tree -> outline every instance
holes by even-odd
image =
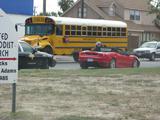
[[[57,13],[53,12],[48,12],[47,11],[46,16],[56,16],[57,18]],[[41,16],[43,16],[43,13],[38,14]]]
[[[151,4],[150,12],[148,13],[152,14],[156,14],[156,16],[155,21],[154,21],[158,28],[159,27],[160,29],[160,0],[149,0],[149,4]]]
[[[59,5],[61,10],[62,10],[63,13],[72,6],[73,6],[74,2],[73,0],[60,0],[58,1],[58,5]]]
[[[158,17],[159,20],[160,18],[160,0],[149,0],[149,2],[151,5],[151,9],[150,13],[152,14],[156,14]]]

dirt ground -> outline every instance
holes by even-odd
[[[160,120],[160,74],[129,74],[131,75],[120,74],[104,76],[91,76],[71,74],[69,75],[56,76],[49,74],[43,77],[41,76],[37,76],[32,73],[31,77],[21,74],[19,77],[17,85],[17,114],[10,114],[11,108],[11,85],[0,85],[0,120]]]

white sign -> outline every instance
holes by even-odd
[[[16,83],[18,74],[18,39],[16,33],[14,24],[12,24],[7,15],[0,9],[0,84],[3,83]]]

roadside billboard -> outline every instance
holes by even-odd
[[[17,14],[32,15],[33,15],[33,0],[0,0],[0,8],[4,10],[3,11],[7,12],[5,13]]]
[[[8,16],[0,9],[0,84],[3,83],[16,83],[17,79],[18,69],[18,39],[16,34],[17,34],[15,29],[15,25],[10,21]]]

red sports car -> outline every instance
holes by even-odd
[[[137,57],[133,55],[129,55],[129,54],[125,52],[120,49],[107,48],[107,49],[103,50],[106,52],[88,51],[90,50],[86,51],[83,51],[79,53],[79,59],[80,67],[83,69],[87,69],[89,67],[102,67],[106,68],[104,67],[111,68],[121,68],[134,67],[138,67],[140,66],[140,62],[138,58]]]

